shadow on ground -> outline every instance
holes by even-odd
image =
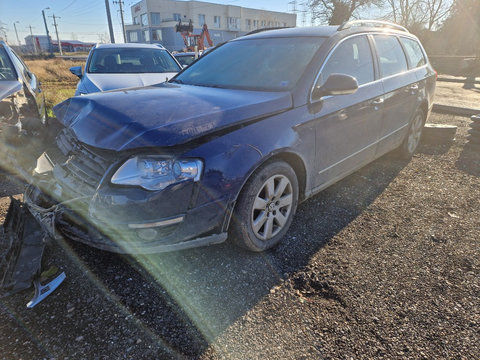
[[[96,279],[94,288],[105,297],[115,299],[116,306],[135,320],[138,327],[147,330],[155,340],[174,353],[189,356],[199,356],[215,338],[262,299],[275,286],[306,266],[313,255],[368,207],[384,190],[407,163],[385,156],[300,205],[291,228],[282,244],[273,250],[259,254],[245,252],[227,243],[214,246],[170,253],[145,256],[127,257],[100,251],[75,243],[65,243],[66,254],[71,258],[66,270],[69,274],[68,266],[78,266],[77,272],[88,274],[90,279]],[[63,290],[73,297],[80,296],[78,288],[67,283]],[[98,332],[97,336],[110,337],[108,333]],[[119,344],[118,352],[126,351]],[[45,338],[52,338],[46,334]]]

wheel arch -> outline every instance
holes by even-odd
[[[278,152],[270,154],[270,156],[263,158],[261,162],[257,163],[255,167],[249,172],[244,181],[237,194],[237,199],[245,187],[247,183],[258,169],[270,162],[277,161],[282,161],[286,163],[291,166],[295,173],[298,181],[298,185],[299,203],[305,199],[305,195],[307,179],[307,175],[305,163],[303,159],[297,154],[291,151],[286,150],[284,151]]]

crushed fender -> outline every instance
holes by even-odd
[[[0,297],[8,296],[31,287],[33,282],[35,286],[35,294],[33,299],[29,302],[28,307],[30,308],[36,305],[57,288],[65,278],[65,274],[62,273],[55,277],[46,284],[42,285],[41,270],[43,253],[45,246],[45,233],[36,220],[25,205],[16,199],[11,198],[10,206],[3,225],[0,229]]]

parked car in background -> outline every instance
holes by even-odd
[[[382,22],[358,21],[339,26],[274,30],[238,38],[226,43],[185,69],[169,82],[153,86],[72,98],[54,107],[55,114],[66,128],[57,137],[57,149],[38,162],[36,182],[26,191],[25,198],[30,209],[52,236],[64,236],[105,250],[134,253],[164,251],[217,243],[231,237],[238,245],[253,251],[262,251],[277,245],[289,229],[298,204],[391,150],[408,159],[415,152],[426,120],[433,104],[436,75],[419,40],[400,26]]]
[[[40,82],[23,61],[5,42],[0,41],[0,132],[1,136],[0,145],[0,150],[2,154],[0,164],[1,168],[20,166],[16,162],[24,163],[21,158],[25,153],[25,146],[31,145],[33,139],[44,132],[47,121],[45,101]]]
[[[126,44],[97,44],[89,53],[84,70],[79,66],[70,68],[71,72],[80,78],[75,95],[82,95],[95,92],[126,88],[146,86],[167,81],[177,74],[181,69],[181,67],[172,55],[163,47],[156,44],[136,44],[128,43]]]
[[[195,61],[195,52],[178,52],[180,53],[175,53],[174,56],[178,62],[179,62],[182,67],[186,67],[188,66]]]

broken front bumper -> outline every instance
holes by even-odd
[[[41,272],[42,266],[42,258],[46,239],[43,230],[32,215],[26,206],[16,199],[12,198],[4,224],[0,231],[0,297],[8,296],[31,287],[32,281],[35,286],[35,293],[33,298],[26,306],[32,308],[38,304],[56,289],[64,280],[66,276],[63,272],[59,274],[55,271],[49,276]]]

